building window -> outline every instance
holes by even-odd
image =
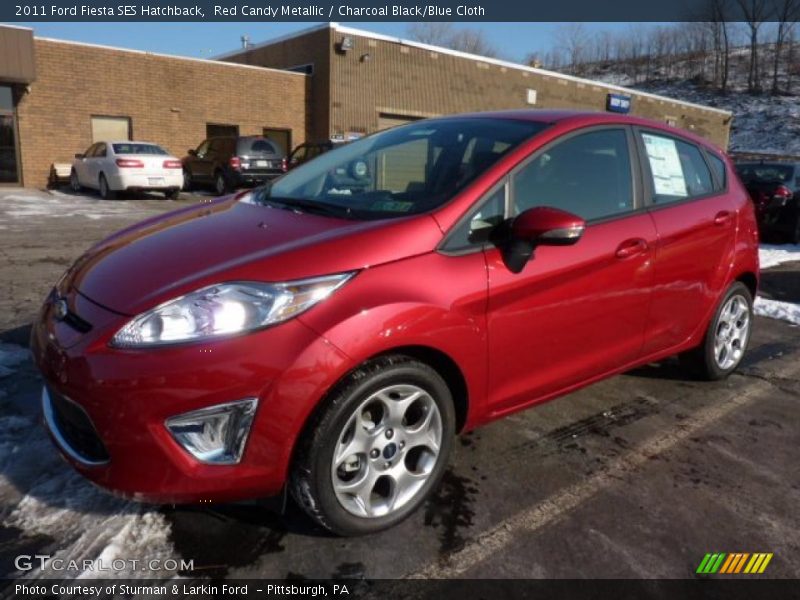
[[[292,151],[292,130],[290,129],[269,128],[265,127],[263,130],[263,136],[269,139],[277,145],[286,156]]]
[[[237,125],[223,124],[207,123],[206,128],[206,138],[217,137],[237,137],[239,134],[239,126]]]
[[[130,117],[112,116],[91,116],[92,140],[94,142],[106,140],[132,140],[132,127]]]

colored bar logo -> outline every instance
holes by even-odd
[[[707,553],[696,570],[696,574],[763,574],[767,566],[773,557],[773,553]]]

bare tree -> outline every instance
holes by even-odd
[[[432,45],[436,45],[459,51],[490,57],[497,57],[498,52],[485,35],[484,31],[464,28],[456,28],[450,23],[421,22],[411,24],[408,29],[408,35],[413,40]]]
[[[791,35],[800,15],[800,0],[781,0],[777,8],[777,24],[774,53],[771,92],[774,96],[779,93],[779,69],[782,55],[787,39]]]
[[[582,66],[587,60],[589,41],[589,37],[583,25],[578,22],[573,22],[559,27],[555,34],[558,41],[557,45],[562,49],[566,56],[569,70],[573,74],[578,74]]]
[[[454,32],[454,27],[452,23],[448,22],[415,22],[410,25],[407,30],[409,38],[416,41],[427,44],[445,46],[451,38]]]
[[[748,78],[748,91],[752,93],[757,93],[761,91],[760,70],[759,72],[758,37],[760,28],[769,16],[769,0],[735,0],[742,12],[749,31],[750,52]]]

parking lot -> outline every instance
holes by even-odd
[[[0,190],[0,552],[0,566],[4,576],[58,576],[66,573],[16,570],[13,558],[21,554],[46,554],[70,560],[156,559],[181,558],[195,561],[189,577],[344,578],[444,577],[491,578],[597,577],[602,578],[690,578],[707,552],[775,553],[763,577],[796,578],[800,570],[800,427],[800,329],[786,321],[758,316],[750,349],[742,368],[727,381],[711,383],[686,380],[673,361],[650,365],[461,436],[440,490],[425,507],[395,529],[365,538],[341,540],[315,528],[290,502],[281,516],[281,499],[221,506],[163,507],[133,504],[110,496],[88,484],[61,460],[39,424],[38,397],[41,383],[25,351],[30,324],[50,287],[79,253],[114,230],[160,212],[209,199],[204,194],[182,195],[176,202],[153,198],[100,201],[96,196],[29,190]],[[787,303],[800,303],[800,260],[800,249],[786,247],[784,260],[763,273],[763,296]],[[174,572],[131,568],[129,577],[167,577]]]

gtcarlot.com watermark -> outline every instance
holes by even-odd
[[[16,570],[24,572],[36,569],[61,572],[68,571],[73,572],[112,572],[153,571],[182,572],[194,570],[194,560],[174,559],[151,559],[147,560],[131,559],[123,559],[103,560],[102,558],[94,560],[70,560],[58,558],[54,558],[50,555],[38,554],[34,555],[18,555],[13,562]]]

